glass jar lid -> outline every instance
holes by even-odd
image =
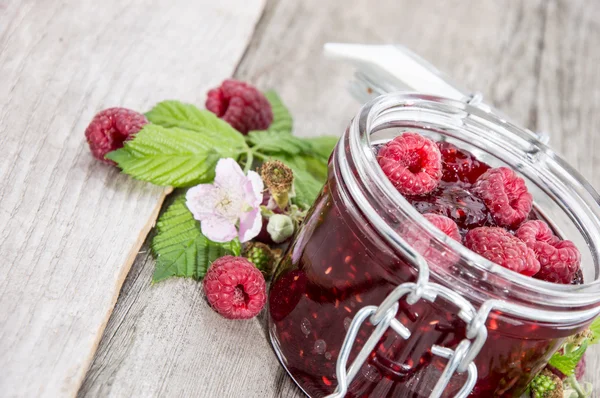
[[[393,93],[384,95],[366,104],[352,123],[345,137],[357,174],[345,169],[348,163],[342,150],[337,152],[338,162],[345,182],[350,188],[353,199],[390,245],[412,259],[417,267],[424,259],[400,237],[385,217],[373,210],[372,202],[384,202],[395,209],[399,215],[430,236],[441,246],[459,255],[461,271],[458,275],[440,267],[431,266],[432,275],[449,283],[461,294],[474,297],[482,302],[490,299],[489,287],[496,287],[491,295],[505,304],[504,311],[530,318],[541,318],[559,322],[570,323],[590,319],[598,314],[600,302],[600,197],[590,184],[575,170],[543,143],[531,132],[513,125],[491,111],[459,101],[435,96],[411,93]],[[534,206],[562,237],[573,241],[581,251],[584,283],[580,285],[565,285],[551,283],[518,274],[500,266],[471,251],[458,242],[449,238],[430,223],[396,190],[378,165],[372,147],[408,130],[418,132],[434,139],[447,141],[472,152],[479,159],[494,167],[507,166],[517,171],[525,180],[534,198]]]

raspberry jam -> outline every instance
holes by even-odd
[[[506,141],[486,142],[489,131],[481,131],[477,116],[489,121],[491,117],[459,102],[428,96],[396,94],[382,97],[365,106],[342,138],[331,159],[328,180],[275,274],[269,294],[269,329],[273,345],[283,365],[299,386],[311,397],[322,397],[333,393],[337,386],[336,364],[346,333],[356,312],[368,305],[378,306],[399,284],[416,281],[418,273],[413,257],[420,254],[428,261],[431,282],[450,287],[477,308],[489,300],[498,300],[523,309],[521,313],[511,308],[491,311],[485,322],[488,335],[474,362],[477,367],[477,380],[470,397],[512,397],[520,394],[567,337],[585,328],[598,312],[599,287],[596,248],[583,244],[582,271],[570,285],[555,285],[517,274],[490,263],[450,239],[444,239],[427,227],[423,213],[443,214],[457,222],[461,236],[474,227],[496,226],[484,203],[469,191],[472,183],[493,164],[520,165],[530,161],[525,149],[519,148],[523,157],[505,155],[502,148],[515,147],[513,132],[506,132]],[[467,325],[458,315],[460,309],[452,302],[441,300],[432,302],[421,299],[412,305],[402,298],[395,318],[412,333],[406,341],[390,328],[385,332],[348,387],[347,397],[429,397],[448,361],[431,353],[434,345],[455,349],[466,336]],[[381,144],[404,131],[416,131],[437,141],[445,162],[442,181],[435,191],[425,196],[403,198],[385,179],[375,159],[379,147],[370,143],[371,138]],[[547,190],[524,171],[529,186],[534,184],[534,209],[528,218],[547,220],[557,235],[576,240],[598,226],[579,209],[564,210]],[[352,346],[348,364],[352,362],[375,328],[368,321],[362,325]],[[444,391],[443,397],[453,397],[465,383],[467,373],[455,373]],[[571,201],[592,214],[598,214],[597,193]],[[426,237],[431,244],[424,248],[404,247],[415,236]],[[583,231],[569,218],[572,213],[589,231]],[[499,131],[502,122],[492,118]],[[475,149],[484,156],[474,157]]]

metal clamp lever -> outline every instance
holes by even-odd
[[[340,351],[336,366],[336,375],[338,382],[338,386],[333,394],[327,398],[335,398],[344,397],[352,381],[385,332],[391,327],[406,341],[412,334],[396,317],[399,306],[397,301],[406,296],[413,304],[421,298],[433,303],[439,296],[457,305],[460,309],[458,316],[470,326],[471,322],[476,319],[476,311],[472,305],[460,295],[446,287],[435,283],[427,282],[416,283],[408,282],[399,286],[389,294],[380,306],[367,306],[358,311],[351,323]],[[455,397],[466,398],[472,390],[477,380],[477,369],[473,360],[483,345],[487,337],[487,330],[484,325],[480,325],[474,336],[474,341],[466,338],[461,341],[455,350],[435,345],[431,349],[432,354],[448,359],[446,366],[442,374],[429,397],[440,398],[454,373],[462,373],[467,372],[467,380]],[[360,351],[347,371],[347,362],[360,327],[369,318],[375,329]]]

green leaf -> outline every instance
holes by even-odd
[[[296,195],[293,202],[305,209],[309,209],[315,201],[325,182],[317,179],[309,173],[299,169],[294,170],[296,178],[294,184]]]
[[[254,131],[249,133],[247,139],[252,144],[254,149],[260,152],[269,154],[274,153],[285,153],[291,155],[295,155],[302,154],[317,157],[327,161],[338,140],[336,137],[325,136],[312,138],[302,138],[286,134],[282,134],[276,131],[267,130],[265,131]]]
[[[558,352],[553,355],[550,359],[549,364],[559,370],[568,377],[573,374],[577,365],[581,359],[587,348],[589,343],[588,340],[584,340],[580,346],[576,349],[566,354],[562,354]]]
[[[317,180],[325,182],[327,178],[328,170],[328,166],[326,160],[314,157],[306,156],[302,158],[304,162],[307,171],[314,176]]]
[[[290,155],[306,154],[310,154],[314,151],[312,145],[302,139],[289,134],[283,134],[277,131],[266,130],[264,131],[253,131],[248,134],[248,140],[253,146],[253,148],[263,153],[286,153]]]
[[[291,133],[293,129],[293,119],[288,109],[283,103],[281,99],[275,91],[271,90],[265,93],[266,98],[267,98],[271,105],[273,113],[273,121],[268,130],[271,131],[275,131],[285,133]]]
[[[240,242],[236,239],[230,242],[224,243],[212,242],[201,233],[199,224],[188,209],[185,203],[185,195],[181,195],[170,205],[165,213],[161,216],[156,225],[157,235],[153,238],[151,247],[156,259],[156,266],[153,278],[153,283],[175,276],[180,277],[188,277],[198,280],[202,279],[211,263],[218,258],[228,254],[239,256],[241,251]]]
[[[237,157],[239,153],[230,147],[221,145],[215,137],[204,135],[200,136],[198,132],[177,128],[166,128],[153,124],[147,124],[136,136],[132,141],[127,141],[123,148],[109,153],[106,157],[116,162],[123,171],[137,179],[164,186],[184,187],[212,181],[214,177],[214,171],[217,161],[222,157]]]
[[[600,317],[599,317],[594,320],[594,321],[590,326],[589,328],[592,334],[592,337],[590,341],[590,345],[596,344],[600,343]]]
[[[208,136],[222,148],[231,148],[232,152],[237,152],[246,147],[244,136],[224,121],[211,112],[206,110],[200,110],[194,105],[172,100],[168,100],[159,103],[151,110],[146,115],[149,121],[167,128],[176,127],[188,130],[200,132],[205,136]]]
[[[312,145],[314,153],[319,156],[328,160],[335,146],[339,140],[339,137],[329,136],[318,136],[320,137],[308,138],[303,139],[308,142]]]

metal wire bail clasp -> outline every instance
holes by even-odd
[[[473,361],[487,338],[487,330],[484,323],[476,322],[472,325],[476,317],[477,313],[473,305],[457,293],[444,286],[430,282],[428,277],[429,273],[428,265],[423,257],[418,255],[419,275],[416,283],[410,282],[404,283],[395,288],[379,306],[367,306],[358,311],[351,323],[340,351],[336,365],[337,389],[327,398],[340,398],[345,396],[352,381],[383,335],[390,327],[401,337],[405,340],[411,338],[411,332],[396,317],[399,306],[398,301],[406,296],[407,303],[412,305],[422,298],[432,303],[439,297],[453,303],[460,309],[458,315],[468,326],[471,331],[470,335],[459,343],[455,350],[435,345],[431,349],[431,354],[449,359],[438,381],[431,392],[430,397],[439,398],[443,393],[454,373],[462,373],[467,372],[467,380],[455,396],[461,398],[467,397],[472,390],[477,380],[477,369]],[[347,362],[360,327],[368,319],[375,328],[351,365],[347,369]]]

